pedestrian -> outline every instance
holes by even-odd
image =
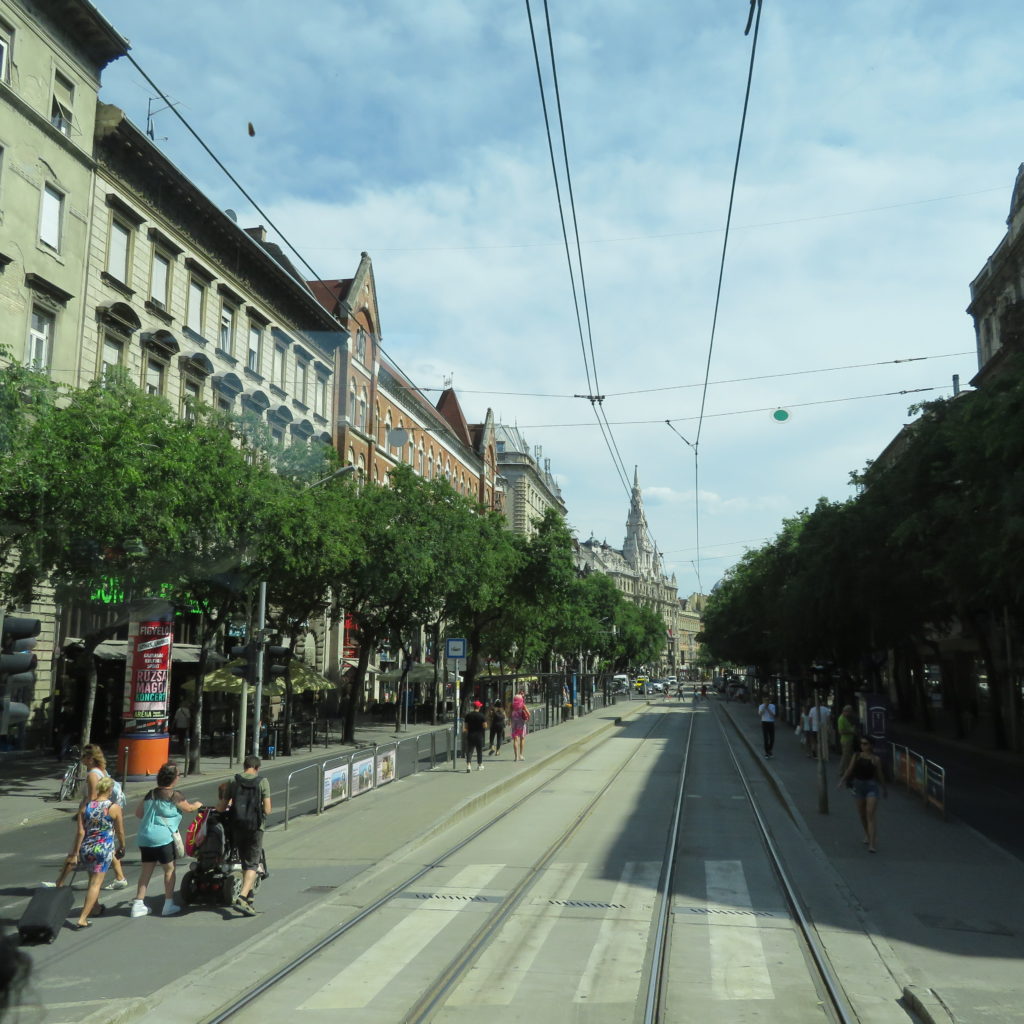
[[[869,852],[873,853],[877,852],[877,804],[880,792],[887,797],[887,791],[881,761],[873,751],[872,742],[869,738],[865,737],[860,740],[860,749],[852,758],[846,772],[840,777],[837,788],[846,784],[848,778],[852,780],[853,792]]]
[[[707,700],[708,698],[707,685],[701,685],[701,699]]]
[[[183,702],[178,708],[173,719],[173,728],[177,738],[180,749],[183,753],[186,748],[186,742],[189,735],[191,724],[191,710],[187,702]]]
[[[811,703],[804,703],[802,707],[800,718],[800,741],[806,752],[806,756],[809,758],[813,756],[811,721],[810,715],[811,707]]]
[[[829,756],[828,741],[828,730],[830,715],[830,710],[827,705],[815,703],[811,705],[808,714],[811,732],[810,752],[808,756],[827,761]]]
[[[230,809],[230,825],[232,841],[243,868],[243,879],[239,894],[232,903],[233,907],[248,916],[256,916],[252,893],[258,874],[262,867],[264,825],[272,809],[269,780],[259,775],[261,762],[258,756],[250,754],[244,760],[242,773],[236,774],[223,791],[218,804],[218,811],[222,813]]]
[[[514,761],[525,761],[524,750],[527,727],[530,717],[530,713],[526,706],[524,693],[518,693],[513,698],[511,713],[511,739],[514,755]]]
[[[505,737],[506,719],[502,700],[498,698],[494,701],[489,718],[489,755],[500,755],[500,748]]]
[[[841,758],[839,769],[840,776],[844,774],[856,752],[857,722],[851,705],[845,705],[842,710],[837,721],[837,729],[840,746]]]
[[[772,758],[775,734],[776,705],[770,701],[767,694],[763,694],[761,703],[757,710],[759,716],[761,720],[764,751],[765,758]]]
[[[72,870],[77,866],[85,869],[90,876],[84,902],[76,927],[80,930],[91,926],[88,919],[92,915],[101,916],[106,909],[98,901],[103,880],[118,854],[123,857],[126,846],[123,814],[120,806],[111,798],[114,781],[110,776],[103,776],[96,785],[96,798],[84,801],[78,812],[74,857],[67,858]]]
[[[464,717],[464,749],[466,761],[466,772],[471,771],[471,761],[473,752],[476,752],[478,772],[483,770],[482,757],[484,737],[487,720],[482,710],[483,706],[482,701],[474,701],[471,708]]]
[[[86,792],[81,806],[98,799],[98,785],[105,778],[111,779],[112,784],[111,791],[113,800],[123,811],[125,804],[125,800],[122,788],[106,771],[106,759],[101,748],[95,744],[88,744],[83,748],[81,762],[88,770],[85,778]],[[41,884],[45,887],[62,887],[76,869],[77,857],[70,856],[65,861],[55,883],[45,882]],[[115,879],[105,886],[105,890],[121,890],[127,888],[128,883],[125,877],[120,857],[115,857],[113,864]]]
[[[179,830],[183,811],[194,812],[201,808],[201,802],[190,802],[174,787],[179,777],[177,766],[169,761],[160,768],[157,775],[157,786],[148,792],[135,808],[135,816],[141,820],[137,835],[142,863],[135,899],[132,904],[130,914],[132,918],[146,916],[151,912],[145,901],[149,881],[157,864],[162,865],[165,895],[162,916],[171,916],[180,912],[181,908],[174,900],[176,861],[176,836],[180,835]]]

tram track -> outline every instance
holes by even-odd
[[[459,854],[472,863],[488,854],[469,851],[473,843],[494,844],[493,833],[543,794],[550,796],[571,773],[595,768],[586,761],[608,745],[593,743],[519,795],[515,801],[401,879],[307,948],[201,1022],[207,1024],[264,1020],[275,999],[292,998],[305,1010],[310,1002],[277,991],[305,965],[312,965],[335,944],[364,924],[368,944],[389,927],[382,913],[389,907],[392,921],[411,904],[398,901],[462,900],[464,906],[474,905],[480,918],[463,916],[463,929],[444,933],[447,945],[434,946],[428,977],[412,992],[399,1015],[387,1017],[405,1024],[462,1020],[468,996],[486,963],[493,961],[507,928],[514,936],[529,927],[539,904],[558,903],[614,913],[627,909],[613,902],[553,899],[545,887],[537,894],[538,879],[567,867],[557,863],[560,854],[602,810],[616,785],[651,742],[662,740],[659,765],[665,841],[659,871],[644,882],[655,899],[644,925],[645,945],[634,1018],[644,1024],[675,1024],[700,1018],[688,1015],[676,992],[675,1002],[665,997],[674,971],[684,973],[693,952],[679,936],[692,940],[694,915],[684,918],[689,927],[676,934],[681,907],[682,893],[694,898],[694,886],[680,882],[681,848],[688,813],[689,777],[693,739],[699,721],[716,720],[716,753],[735,775],[729,791],[739,787],[762,846],[781,900],[767,897],[780,913],[732,909],[705,912],[751,917],[734,923],[753,933],[758,930],[757,915],[771,918],[775,935],[792,933],[793,958],[788,970],[806,970],[804,989],[816,995],[807,999],[805,1020],[853,1024],[859,1019],[803,905],[748,777],[750,766],[743,763],[717,709],[706,704],[707,717],[694,705],[685,729],[672,722],[674,706],[667,705],[632,720],[644,730],[613,764],[596,763],[602,774],[584,793],[576,793],[574,810],[524,863],[516,863],[514,881],[465,896],[444,885],[431,885],[422,893],[413,890],[429,873],[451,867]],[[346,964],[351,977],[350,952],[331,962]],[[318,979],[326,968],[315,968],[302,977]],[[672,778],[674,800],[664,799]],[[585,1021],[605,1019],[599,1015],[578,1018]],[[357,938],[354,947],[362,949],[365,941]],[[705,743],[711,734],[703,727]]]
[[[411,888],[417,882],[501,823],[552,784],[553,779],[548,777],[541,780],[513,803],[423,866],[392,886],[383,894],[270,975],[209,1017],[200,1024],[222,1024],[235,1018],[308,962]],[[449,963],[436,982],[402,1019],[409,1024],[429,1020],[432,1012],[472,963],[474,957],[522,901],[538,871],[548,864],[590,815],[597,804],[642,748],[640,742],[564,831],[535,861],[520,883],[506,898],[493,916]],[[556,773],[556,779],[576,768],[592,754],[595,744],[589,744],[578,756]],[[643,739],[648,739],[659,723],[660,715],[651,715],[651,729]]]

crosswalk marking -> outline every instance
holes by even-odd
[[[488,1005],[509,1005],[528,974],[549,934],[566,908],[546,901],[568,899],[588,865],[557,863],[544,872],[531,891],[531,907],[537,906],[537,914],[519,913],[506,924],[447,1002],[451,1006]]]
[[[465,904],[429,899],[418,904],[393,928],[303,1003],[298,1009],[355,1009],[364,1007],[382,991],[458,915]],[[457,873],[446,888],[477,892],[486,887],[505,865],[472,865]]]
[[[638,997],[640,981],[647,950],[651,911],[661,869],[661,862],[627,862],[610,902],[636,908],[632,913],[612,912],[602,920],[598,935],[573,998],[573,1003],[634,1003]]]
[[[772,999],[774,995],[760,932],[752,912],[752,905],[741,861],[706,861],[705,867],[711,970],[712,994],[716,999],[727,1000]],[[732,918],[727,924],[719,917],[714,916],[718,911],[746,911],[751,917]]]

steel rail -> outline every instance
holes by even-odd
[[[480,837],[551,785],[552,777],[547,775],[519,799],[428,863],[405,878],[367,906],[241,995],[202,1020],[199,1024],[223,1024],[252,1004],[314,957],[393,900],[423,877]],[[471,964],[473,957],[486,940],[486,924],[449,963],[433,986],[402,1019],[409,1024],[430,1019],[427,1015]],[[609,781],[538,861],[539,866],[544,866],[590,814],[599,797],[606,791],[642,748],[641,742],[628,756]],[[536,865],[526,871],[524,879],[503,901],[494,915],[504,921],[536,880],[539,872]],[[594,744],[590,743],[580,755],[555,774],[554,779],[565,775],[593,753]],[[664,717],[652,715],[652,728],[643,739],[647,739]]]

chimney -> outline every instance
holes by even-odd
[[[248,234],[258,242],[262,243],[266,241],[267,235],[266,228],[262,225],[259,226],[245,229],[246,233]]]

